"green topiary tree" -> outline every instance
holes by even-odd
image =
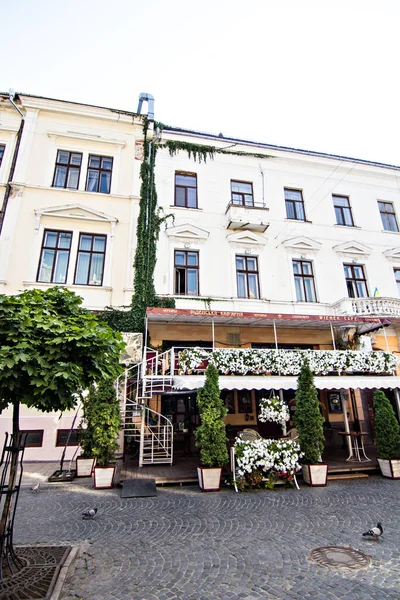
[[[314,378],[307,360],[304,360],[298,379],[298,388],[295,395],[296,405],[296,409],[294,415],[294,422],[299,434],[299,444],[304,455],[302,462],[306,464],[311,464],[320,462],[324,446],[324,433],[323,426],[324,420],[319,407],[318,393],[314,384]]]
[[[373,397],[374,401],[375,421],[375,436],[376,440],[377,456],[382,459],[396,459],[400,458],[400,426],[396,418],[395,413],[391,404],[385,393],[380,390],[376,390]]]
[[[82,448],[85,456],[89,458],[96,457],[98,466],[106,466],[115,460],[115,453],[119,447],[117,436],[121,426],[120,408],[116,393],[115,387],[112,379],[103,379],[95,385],[92,385],[87,396],[83,401],[83,423],[87,428],[82,430]]]
[[[226,445],[227,441],[225,422],[224,421],[227,411],[220,396],[219,381],[219,376],[216,367],[210,363],[207,368],[204,386],[197,391],[197,402],[201,420],[201,425],[195,430],[196,445],[200,450],[201,465],[209,467],[221,467],[228,462],[229,458]]]

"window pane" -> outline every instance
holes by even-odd
[[[363,268],[360,266],[355,265],[353,268],[354,277],[358,279],[360,279],[364,278]]]
[[[237,275],[237,279],[238,297],[247,298],[246,282],[246,278],[244,273],[238,273]]]
[[[247,261],[247,267],[249,271],[257,271],[257,260],[254,258],[248,258]]]
[[[73,166],[74,165],[80,166],[82,157],[81,154],[79,154],[73,153],[72,155],[71,153],[71,158],[70,162]]]
[[[87,184],[87,191],[95,192],[97,191],[98,183],[99,171],[97,171],[89,169],[88,173]]]
[[[294,208],[294,203],[290,202],[286,202],[286,206],[287,218],[294,219],[296,218]]]
[[[77,266],[75,280],[75,284],[86,284],[88,280],[88,274],[90,258],[90,254],[86,253],[79,253],[78,256]]]
[[[69,252],[65,250],[59,250],[56,255],[56,260],[54,273],[53,280],[54,283],[65,283],[66,279],[68,262]]]
[[[352,281],[347,281],[347,288],[349,297],[352,298],[356,297],[355,288]]]
[[[57,166],[56,168],[54,182],[54,187],[64,187],[66,178],[67,171],[66,167]]]
[[[315,295],[314,291],[313,280],[310,278],[305,278],[304,281],[305,292],[306,296],[306,300],[309,302],[314,302],[315,300]]]
[[[352,216],[351,214],[351,210],[348,208],[344,208],[343,210],[345,225],[352,226],[353,224]]]
[[[340,225],[344,225],[345,224],[344,221],[342,211],[340,208],[336,208],[335,206],[336,223]]]
[[[69,152],[65,151],[58,151],[57,158],[57,162],[59,163],[68,164],[69,160]]]
[[[198,270],[188,269],[187,273],[188,275],[187,292],[190,294],[196,294],[198,293],[197,282],[197,276]]]
[[[100,157],[98,156],[92,156],[92,154],[89,158],[89,166],[94,168],[99,169],[100,167]]]
[[[240,270],[246,269],[245,268],[245,261],[244,257],[236,257],[236,268]]]
[[[302,202],[296,202],[296,206],[297,218],[299,220],[305,220],[305,218],[303,204]]]
[[[237,194],[232,194],[232,203],[234,204],[241,205],[242,203],[242,196]]]
[[[187,264],[191,266],[197,266],[198,264],[198,254],[196,253],[189,252],[187,255]]]
[[[389,224],[388,230],[393,231],[398,231],[397,223],[395,215],[391,214],[389,214],[387,215],[388,219],[388,226]]]
[[[102,160],[102,168],[112,170],[113,160],[112,158],[103,157]]]
[[[105,248],[105,239],[104,237],[96,236],[94,237],[93,250],[99,252],[104,252]]]
[[[178,206],[185,206],[186,198],[186,196],[185,189],[181,187],[176,187],[175,194],[175,204]]]
[[[100,187],[99,191],[102,193],[108,193],[110,192],[111,174],[110,172],[101,172],[100,181]]]
[[[300,191],[296,190],[291,190],[285,189],[284,193],[285,195],[285,199],[290,200],[301,201],[302,199],[302,195]]]
[[[255,274],[249,274],[248,277],[249,293],[249,297],[252,298],[257,298],[259,297],[258,290],[258,276]]]
[[[295,285],[296,295],[297,301],[305,301],[303,288],[302,283],[302,279],[298,277],[295,277]]]
[[[365,283],[358,281],[360,282],[356,282],[357,290],[357,296],[360,297],[365,297],[367,296],[367,292]]]
[[[254,205],[253,204],[253,196],[251,195],[245,195],[245,205],[250,206]]]
[[[197,207],[197,189],[193,188],[188,188],[187,193],[188,203],[188,207],[195,208]]]
[[[293,270],[294,274],[301,274],[301,262],[293,261]]]
[[[351,276],[351,267],[347,265],[344,265],[344,270],[345,276],[346,278],[350,278]]]
[[[69,168],[68,174],[67,185],[66,187],[70,189],[78,189],[79,173],[79,169],[73,168]]]
[[[59,236],[58,247],[61,248],[66,249],[70,249],[71,241],[71,234],[69,233],[63,233],[61,232]]]
[[[185,263],[185,256],[184,252],[175,252],[175,264],[180,265],[184,265]]]
[[[52,250],[43,250],[41,266],[39,272],[39,281],[44,282],[51,282],[51,275],[54,258],[55,252]]]
[[[57,244],[57,236],[58,236],[57,232],[47,231],[45,234],[44,246],[48,247],[55,248]]]
[[[80,240],[79,249],[82,250],[91,250],[92,238],[92,236],[88,235],[81,235]]]
[[[93,254],[92,257],[90,272],[89,281],[89,285],[101,285],[102,276],[103,272],[103,266],[104,254]]]
[[[345,207],[349,207],[349,199],[346,197],[337,196],[333,196],[335,206]]]
[[[303,272],[304,275],[312,275],[311,263],[307,262],[303,262],[302,264]]]
[[[197,183],[197,178],[192,176],[180,174],[176,174],[175,179],[175,183],[178,185],[189,186],[196,187]]]

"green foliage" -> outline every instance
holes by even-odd
[[[90,458],[97,457],[97,466],[106,466],[115,459],[115,453],[119,446],[117,439],[118,433],[121,427],[120,409],[115,388],[112,379],[102,379],[97,385],[92,385],[87,396],[83,401],[83,419],[82,421],[86,428],[81,429],[82,442],[81,443],[84,456]]]
[[[14,296],[0,295],[0,411],[11,403],[21,403],[45,412],[69,410],[76,404],[76,395],[82,390],[88,388],[93,381],[107,376],[114,378],[120,373],[119,359],[123,346],[120,336],[81,306],[82,302],[81,298],[65,288],[54,287],[47,290],[33,289]]]
[[[375,390],[374,395],[375,427],[375,436],[376,440],[377,456],[382,459],[395,459],[400,458],[400,426],[398,422],[392,406],[385,394],[380,390]]]
[[[216,154],[222,154],[244,156],[250,156],[262,159],[270,158],[270,156],[265,154],[241,151],[230,150],[226,148],[219,148],[215,146],[194,143],[174,140],[168,140],[159,146],[159,148],[166,148],[169,150],[170,156],[174,156],[181,150],[187,152],[189,159],[193,157],[193,160],[206,163],[207,158],[214,159]]]
[[[298,379],[298,386],[295,397],[296,403],[296,409],[294,415],[294,422],[299,434],[299,442],[301,450],[304,454],[302,462],[306,464],[316,463],[320,461],[324,447],[324,431],[323,426],[324,420],[319,408],[318,393],[314,384],[314,378],[309,366],[308,361],[304,360]]]
[[[220,396],[219,381],[218,372],[214,365],[210,363],[207,368],[204,386],[197,391],[197,403],[201,420],[201,424],[195,431],[196,444],[200,451],[201,465],[211,467],[221,467],[228,462],[229,459],[226,444],[227,440],[225,424],[224,420],[227,413],[227,410]]]

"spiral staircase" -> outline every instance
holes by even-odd
[[[152,353],[150,357],[142,362],[127,369],[117,378],[117,393],[121,408],[122,424],[125,438],[131,443],[136,444],[139,449],[139,467],[150,464],[173,464],[173,426],[170,420],[161,414],[149,408],[148,404],[152,396],[172,389],[172,375],[161,372],[160,365],[166,364],[167,354]]]

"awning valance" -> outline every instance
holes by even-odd
[[[314,382],[317,389],[376,389],[400,388],[400,377],[396,376],[315,376]],[[277,390],[282,389],[286,390],[297,389],[297,377],[271,377],[261,376],[263,377],[220,376],[219,381],[220,389],[245,389],[268,390],[273,389]],[[173,378],[173,388],[179,390],[193,390],[204,386],[205,376],[177,376]]]

